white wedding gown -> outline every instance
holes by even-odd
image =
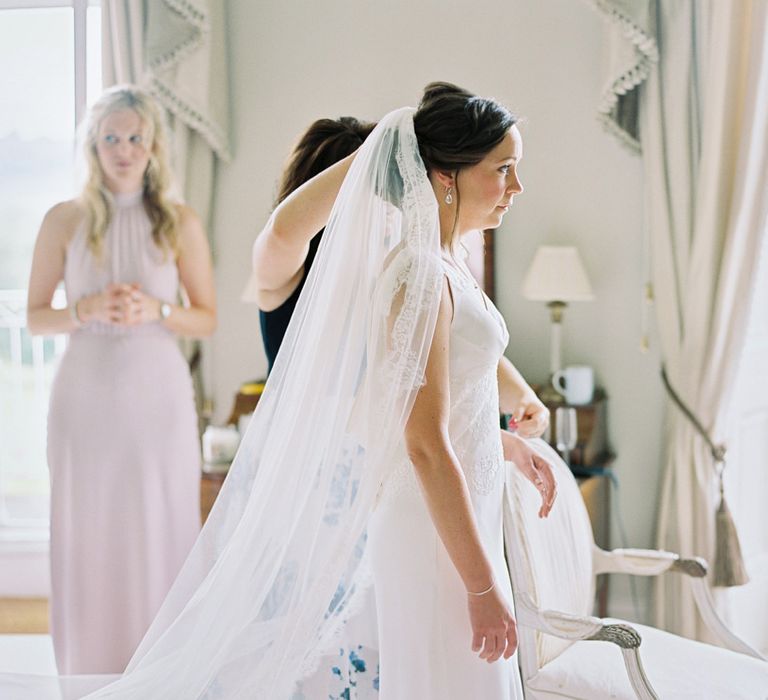
[[[379,500],[368,525],[368,537],[375,589],[379,634],[380,700],[466,700],[471,697],[492,700],[523,700],[516,655],[490,664],[471,651],[472,636],[465,588],[435,528],[411,464],[403,452],[403,459],[384,484]],[[500,433],[497,367],[509,337],[502,315],[465,274],[445,260],[444,265],[453,297],[454,311],[450,333],[450,438],[466,477],[483,547],[494,568],[496,585],[512,606],[512,592],[505,561],[502,530],[502,508],[504,488],[504,462]]]

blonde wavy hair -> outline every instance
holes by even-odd
[[[143,190],[144,205],[152,226],[152,236],[156,246],[177,256],[179,252],[178,211],[174,201],[170,198],[171,176],[167,152],[166,136],[160,109],[154,99],[146,92],[132,85],[120,85],[105,91],[91,108],[84,136],[84,147],[87,166],[87,177],[80,199],[86,211],[87,243],[94,256],[101,257],[105,233],[110,223],[113,206],[113,197],[106,185],[103,171],[98,158],[96,147],[101,123],[106,116],[116,111],[128,109],[133,110],[141,119],[144,131],[143,136],[144,142],[149,144],[149,162],[144,175]]]

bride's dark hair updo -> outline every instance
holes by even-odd
[[[517,122],[517,117],[494,99],[479,97],[462,88],[447,82],[434,82],[427,85],[418,108],[413,117],[415,131],[421,156],[428,171],[437,170],[453,172],[478,163],[502,140],[511,127]]]

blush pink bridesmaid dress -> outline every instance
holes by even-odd
[[[74,332],[58,369],[51,396],[48,423],[48,458],[51,481],[51,628],[59,674],[117,673],[122,672],[162,602],[199,531],[200,456],[191,376],[174,335],[158,322],[127,328],[92,322]],[[171,303],[177,298],[178,271],[172,255],[157,248],[140,193],[115,196],[115,206],[101,258],[95,258],[87,247],[84,226],[77,232],[66,251],[65,280],[67,298],[72,301],[101,290],[110,283],[139,283],[146,293]]]

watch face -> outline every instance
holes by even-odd
[[[166,319],[170,315],[171,309],[170,305],[167,303],[163,303],[160,307],[160,314],[162,319]]]

